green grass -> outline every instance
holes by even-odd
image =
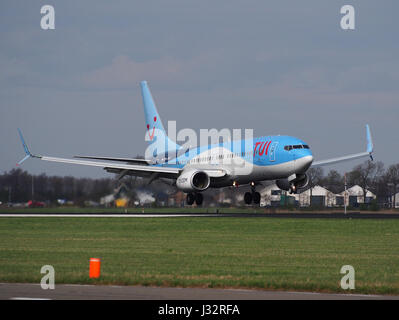
[[[39,283],[41,278],[40,268],[47,264],[54,266],[56,284],[69,283],[124,284],[213,287],[242,287],[332,292],[347,292],[340,288],[340,270],[343,265],[351,265],[355,268],[356,289],[349,292],[384,294],[399,294],[399,221],[359,219],[348,220],[334,219],[225,218],[0,218],[0,282],[28,282]],[[88,278],[90,257],[100,257],[102,261],[101,279],[93,280]]]

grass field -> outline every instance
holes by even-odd
[[[48,264],[54,266],[56,283],[140,284],[151,285],[214,287],[242,287],[333,292],[347,292],[340,288],[340,270],[343,265],[352,265],[355,269],[356,289],[350,292],[385,294],[399,294],[399,220],[338,219],[227,218],[0,218],[0,282],[28,282],[39,283],[42,276],[40,272],[41,267]],[[93,280],[88,278],[90,257],[100,257],[102,261],[101,279]]]

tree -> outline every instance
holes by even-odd
[[[348,174],[348,178],[349,184],[354,185],[358,185],[362,188],[363,194],[363,203],[366,204],[366,194],[368,189],[372,189],[375,192],[377,188],[376,187],[378,180],[382,175],[384,170],[384,166],[382,162],[378,161],[379,162],[370,161],[372,160],[368,160],[363,163],[357,166]]]
[[[330,170],[328,174],[323,180],[323,186],[325,187],[332,192],[336,194],[337,194],[342,191],[344,184],[343,177],[335,170]]]
[[[394,164],[396,165],[391,165],[387,170],[384,176],[384,181],[385,179],[386,184],[391,184],[393,187],[393,207],[391,203],[391,207],[395,208],[396,200],[396,196],[397,188],[399,184],[399,164]]]
[[[378,202],[380,206],[389,207],[391,206],[391,200],[390,202],[391,193],[390,189],[391,189],[388,185],[385,175],[381,176],[378,180],[375,185],[376,189],[376,194]]]
[[[317,185],[321,184],[321,183],[323,180],[324,175],[323,170],[321,167],[316,167],[314,168],[310,168],[307,172],[307,176],[308,174],[309,181],[308,185],[310,189],[310,201],[309,205],[312,206],[312,189]]]

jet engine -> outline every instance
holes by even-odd
[[[309,178],[307,174],[306,173],[304,174],[297,174],[296,178],[292,181],[288,181],[288,179],[282,179],[276,180],[276,185],[282,190],[289,191],[289,190],[294,192],[299,189],[304,188],[307,186],[309,182]]]
[[[309,181],[309,178],[307,174],[306,173],[304,174],[298,174],[296,179],[294,181],[295,187],[298,189],[304,188],[308,185]]]
[[[187,192],[200,191],[204,191],[209,187],[210,183],[210,179],[209,175],[205,172],[197,169],[193,169],[191,170],[183,171],[177,179],[176,186],[181,190]]]
[[[290,189],[291,185],[289,181],[287,180],[289,179],[278,179],[280,180],[276,180],[276,183],[277,187],[281,189],[282,190],[288,191]]]

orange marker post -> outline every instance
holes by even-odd
[[[101,264],[101,260],[98,258],[90,258],[90,266],[89,277],[92,278],[99,278],[100,276]]]

